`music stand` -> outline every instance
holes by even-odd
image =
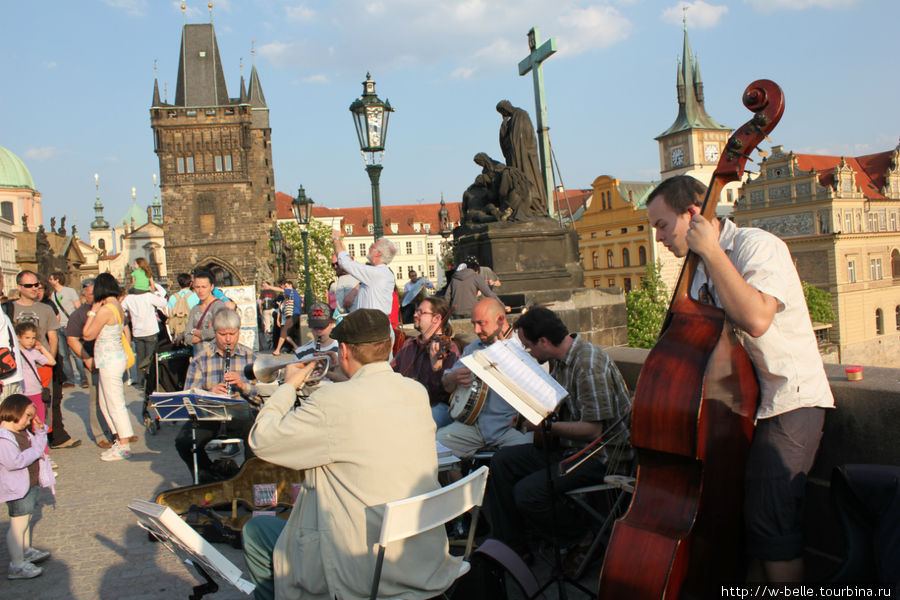
[[[193,482],[196,486],[199,482],[196,434],[200,421],[224,422],[232,420],[228,409],[234,409],[247,404],[245,400],[198,390],[187,390],[176,392],[163,392],[151,394],[150,399],[150,408],[156,412],[157,417],[160,422],[174,422],[191,421],[193,467]]]
[[[254,591],[256,585],[242,578],[243,572],[168,507],[157,503],[136,499],[127,507],[138,516],[138,525],[147,531],[187,565],[192,566],[206,582],[193,587],[193,593],[189,596],[189,600],[200,600],[204,595],[218,591],[218,585],[210,575],[215,575],[231,584],[248,596]]]

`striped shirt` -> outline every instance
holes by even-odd
[[[563,401],[560,411],[560,420],[572,422],[599,421],[604,423],[604,436],[608,438],[616,434],[623,433],[625,441],[630,444],[627,419],[620,419],[624,413],[631,408],[631,400],[625,382],[615,364],[604,351],[575,334],[571,334],[573,341],[563,361],[552,361],[551,376],[570,393]],[[607,431],[617,421],[613,431]],[[627,445],[616,442],[618,446]]]

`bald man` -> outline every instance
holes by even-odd
[[[456,421],[438,430],[436,439],[460,457],[469,457],[483,447],[502,447],[530,443],[531,437],[512,427],[518,413],[497,393],[489,390],[482,409],[473,425],[469,425]],[[478,302],[473,309],[471,319],[478,340],[465,347],[461,358],[510,336],[512,329],[507,320],[505,305],[493,298],[485,298]],[[442,376],[441,382],[447,392],[452,395],[459,386],[469,386],[476,380],[471,371],[460,360]],[[513,343],[521,344],[517,336],[512,336]]]

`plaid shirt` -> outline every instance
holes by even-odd
[[[442,368],[437,371],[432,369],[430,355],[428,349],[429,342],[424,342],[421,335],[414,338],[409,338],[395,356],[391,364],[394,371],[419,382],[426,388],[431,406],[441,403],[449,403],[450,395],[443,387],[441,380],[442,375],[455,364],[459,357],[459,352],[455,344],[451,343],[448,354],[443,360]]]
[[[185,390],[195,389],[210,390],[219,383],[224,381],[225,365],[225,357],[214,342],[205,345],[191,360],[185,382]],[[242,381],[248,381],[243,374],[244,367],[255,362],[255,354],[251,349],[239,343],[232,355],[229,371],[235,371],[239,373]],[[233,387],[233,398],[240,394],[245,400],[256,402],[257,398],[257,390],[255,385],[251,383],[250,388],[246,394],[238,391],[237,387]]]
[[[573,333],[573,343],[563,361],[553,361],[551,375],[570,393],[563,401],[560,413],[560,421],[603,421],[604,429],[608,429],[631,407],[631,399],[625,383],[616,365],[604,351]],[[625,443],[620,442],[615,445],[630,445],[627,420],[622,420],[617,424],[612,432],[605,432],[606,438],[622,432]]]

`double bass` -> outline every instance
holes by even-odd
[[[600,575],[599,598],[636,600],[719,597],[720,585],[740,581],[741,534],[744,472],[760,392],[751,360],[739,342],[723,310],[690,298],[690,289],[700,259],[693,253],[687,255],[659,340],[646,359],[635,390],[632,420],[632,442],[638,454],[639,464],[631,506],[613,527]],[[748,156],[777,124],[785,108],[781,87],[767,79],[752,82],[743,93],[743,104],[755,115],[737,130],[727,142],[714,173],[701,212],[709,220],[716,219],[715,206],[725,184],[741,179]]]

